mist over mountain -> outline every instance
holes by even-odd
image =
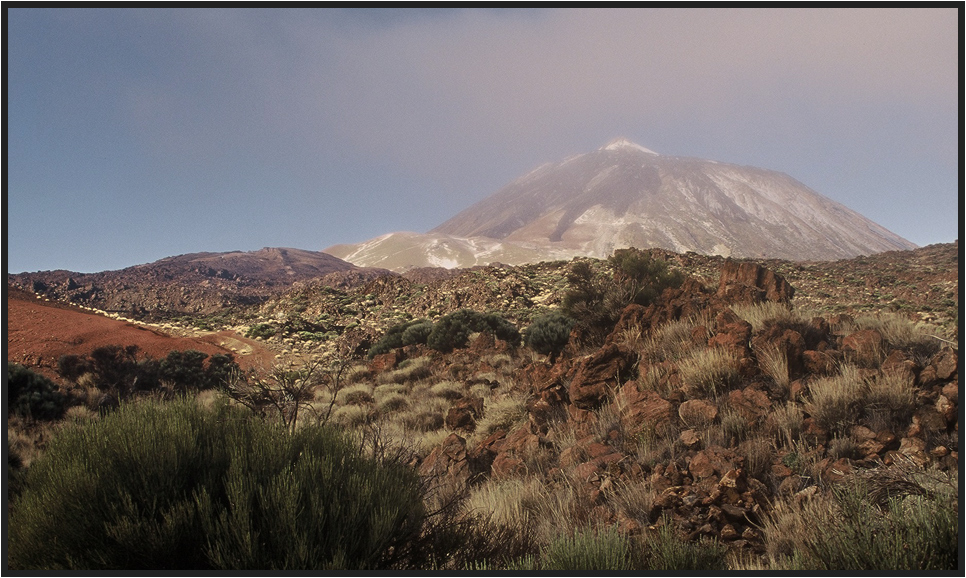
[[[893,250],[912,249],[915,245],[848,208],[816,192],[782,172],[707,160],[664,155],[621,138],[595,151],[540,166],[423,235],[396,232],[363,243],[330,247],[325,251],[359,265],[403,269],[416,266],[472,266],[496,261],[513,264],[580,255],[604,258],[616,249],[630,246],[725,256],[797,260],[833,260]]]

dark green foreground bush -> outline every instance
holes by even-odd
[[[834,487],[833,492],[838,508],[816,517],[814,527],[822,529],[800,536],[800,548],[794,552],[790,566],[792,570],[826,571],[831,570],[844,571],[947,571],[959,568],[959,511],[955,496],[939,495],[931,497],[919,496],[891,498],[883,509],[869,501],[869,488],[860,484],[846,485]]]
[[[59,419],[64,413],[69,401],[67,397],[61,393],[53,382],[44,376],[18,364],[7,363],[7,413],[33,419],[50,420]]]
[[[22,493],[14,503],[9,517],[8,564],[13,569],[155,570],[258,569],[375,569],[397,566],[426,519],[417,475],[407,466],[366,458],[336,430],[308,427],[292,432],[225,406],[206,411],[185,400],[163,404],[152,402],[125,405],[96,423],[65,429],[28,471]]]

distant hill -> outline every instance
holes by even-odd
[[[71,302],[107,311],[135,314],[140,317],[150,314],[164,316],[182,313],[212,313],[231,306],[258,303],[299,281],[321,278],[334,285],[356,284],[384,275],[389,271],[362,268],[325,253],[289,248],[265,248],[252,252],[195,253],[165,258],[151,263],[133,266],[120,270],[86,274],[60,270],[8,275],[10,285],[54,299]]]

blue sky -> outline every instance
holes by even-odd
[[[15,8],[6,10],[7,272],[59,269],[87,272],[121,268],[189,252],[247,250],[279,246],[318,250],[399,230],[426,231],[538,165],[597,148],[620,136],[664,154],[696,157],[779,170],[919,245],[956,240],[959,220],[959,15],[956,9],[698,9],[572,10],[104,9]]]

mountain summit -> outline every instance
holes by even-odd
[[[658,155],[658,153],[626,139],[624,138],[617,138],[600,149],[603,150],[619,150],[624,149],[637,150],[649,154]]]
[[[700,159],[662,155],[626,139],[618,139],[597,150],[538,167],[421,236],[389,234],[359,245],[331,247],[331,253],[359,265],[398,269],[444,263],[450,266],[469,266],[498,261],[510,264],[580,255],[604,257],[621,247],[656,247],[677,251],[740,257],[797,260],[833,260],[886,251],[912,249],[915,245],[842,205],[823,196],[789,176],[779,172]],[[409,255],[407,263],[394,262],[390,255]]]

